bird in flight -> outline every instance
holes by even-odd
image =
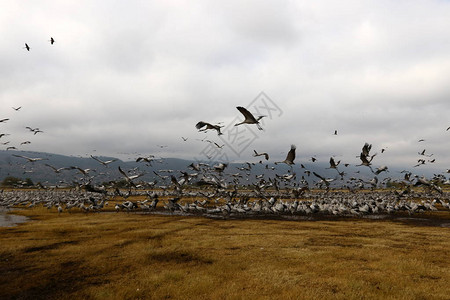
[[[9,120],[10,119],[6,118],[4,119],[0,119],[0,123],[1,123],[5,122]]]
[[[91,159],[92,158],[106,167],[111,163],[117,161],[117,159],[110,160],[106,161],[103,161],[91,155]]]
[[[218,135],[222,135],[220,128],[225,127],[223,126],[217,125],[213,125],[209,123],[201,121],[194,126],[200,131],[206,131],[210,129],[213,129],[217,131]],[[202,129],[200,129],[204,127],[206,128]]]
[[[43,133],[43,131],[42,131],[38,128],[32,128],[28,126],[25,128],[28,129],[36,135],[38,133]]]
[[[63,170],[68,170],[72,168],[70,167],[65,167],[57,168],[48,164],[44,164],[47,166],[53,169],[55,173],[59,173]]]
[[[53,37],[51,37],[50,40],[49,40],[52,45],[56,42],[55,41]]]
[[[246,108],[238,106],[239,107],[236,107],[243,115],[245,118],[245,120],[241,122],[234,125],[235,126],[241,125],[244,124],[256,124],[258,129],[261,130],[262,130],[262,128],[259,123],[259,120],[266,116],[258,116],[256,119]]]
[[[370,155],[370,151],[372,147],[372,145],[367,143],[365,143],[362,149],[362,151],[359,157],[361,161],[361,164],[356,166],[366,166],[370,168],[372,171],[371,167],[371,163],[373,159],[377,154],[376,153],[371,156]]]
[[[286,163],[284,164],[292,165],[296,163],[294,163],[295,157],[295,153],[296,147],[295,145],[291,145],[291,148],[287,155],[286,159],[284,161],[280,162],[275,162],[275,164],[282,163]]]
[[[21,106],[17,108],[13,107],[12,107],[15,111],[19,111],[22,107]]]
[[[264,156],[266,160],[269,160],[269,156],[268,153],[259,153],[255,150],[254,149],[254,154],[253,156],[255,157],[260,156]]]
[[[25,156],[13,154],[11,155],[13,156],[26,159],[27,160],[30,162],[34,162],[44,160],[49,160],[46,158],[32,158]]]
[[[24,49],[27,49],[25,50],[30,51],[30,49],[31,49],[27,43],[25,43],[25,45]]]
[[[330,166],[329,168],[332,169],[330,168],[334,169],[337,169],[337,167],[340,163],[342,161],[339,161],[336,163],[333,157],[330,157],[330,162],[329,160]]]

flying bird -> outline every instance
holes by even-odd
[[[268,153],[259,153],[255,150],[254,149],[254,154],[253,156],[255,157],[260,156],[264,156],[266,160],[269,160],[269,156]]]
[[[131,185],[135,187],[137,186],[133,183],[133,181],[131,180],[133,180],[140,177],[144,175],[144,173],[136,175],[130,176],[123,171],[120,167],[120,165],[118,168],[119,172],[123,175],[126,181]]]
[[[28,126],[25,128],[28,129],[36,135],[38,133],[43,133],[43,131],[42,131],[38,128],[32,128]]]
[[[200,131],[206,131],[210,129],[213,129],[217,131],[218,135],[222,135],[220,128],[225,127],[223,126],[217,125],[213,125],[209,123],[201,121],[194,126]],[[202,129],[200,129],[204,127],[206,128]]]
[[[9,120],[10,119],[6,118],[4,119],[0,119],[0,123],[1,123],[5,122]]]
[[[51,37],[50,40],[49,40],[52,45],[56,42],[55,41],[53,37]]]
[[[340,163],[342,161],[339,161],[336,163],[333,157],[330,157],[330,162],[329,160],[330,164],[330,168],[329,166],[330,170],[331,168],[333,169],[337,169],[337,167]]]
[[[25,156],[13,154],[11,155],[13,156],[26,159],[27,160],[30,162],[34,162],[44,160],[49,160],[46,158],[32,158]]]
[[[275,162],[275,164],[282,163],[284,163],[290,165],[296,164],[294,162],[295,158],[295,154],[296,146],[292,144],[291,147],[290,151],[289,151],[285,160],[281,162]]]
[[[109,161],[103,161],[91,155],[91,159],[92,158],[106,167],[111,163],[117,161],[117,159],[107,160]]]
[[[366,166],[368,167],[373,171],[371,167],[371,162],[373,159],[377,154],[375,153],[374,155],[370,156],[370,151],[372,147],[372,145],[367,143],[365,143],[362,149],[362,151],[359,157],[362,163],[359,165],[356,166]]]
[[[51,168],[52,168],[55,173],[59,173],[63,170],[68,170],[72,168],[69,167],[65,167],[57,168],[48,164],[44,164],[47,166]]]
[[[136,160],[136,162],[144,161],[150,164],[151,164],[154,159],[153,160],[154,156],[152,155],[148,156],[150,157],[138,157]]]
[[[25,50],[30,51],[30,49],[31,49],[27,43],[25,43],[25,45],[24,49],[27,49]]]
[[[19,111],[22,107],[21,106],[17,108],[13,107],[12,107],[15,111]]]
[[[320,179],[322,180],[320,182],[325,184],[327,187],[328,188],[332,179],[327,179],[319,174],[313,171],[313,175],[319,178]]]
[[[259,123],[259,120],[266,116],[258,116],[256,119],[246,108],[238,106],[239,107],[236,107],[243,115],[245,118],[245,120],[241,122],[234,125],[235,126],[241,125],[244,124],[256,124],[258,129],[261,130],[262,130],[262,128]]]

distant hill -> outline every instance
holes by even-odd
[[[29,178],[35,183],[39,182],[45,185],[69,185],[76,181],[78,181],[84,177],[78,169],[61,170],[58,174],[48,165],[58,168],[78,167],[82,169],[89,169],[88,174],[93,177],[93,182],[98,183],[121,180],[123,177],[118,170],[118,166],[132,174],[144,174],[139,180],[148,182],[157,180],[160,185],[170,184],[170,178],[164,180],[154,174],[155,171],[163,175],[175,175],[178,179],[181,175],[180,171],[195,172],[187,167],[195,161],[172,158],[156,159],[150,164],[144,162],[124,161],[111,157],[100,156],[96,158],[104,161],[116,159],[117,160],[105,166],[90,157],[67,156],[48,153],[28,151],[0,151],[0,181],[9,176],[21,178]],[[345,180],[341,181],[335,169],[327,169],[329,166],[328,162],[302,163],[305,168],[301,168],[302,162],[296,162],[292,170],[296,175],[297,182],[304,176],[306,180],[310,182],[319,180],[311,172],[315,172],[326,178],[333,178],[337,184],[343,185],[348,178],[353,177],[369,180],[376,176],[366,167],[345,166],[339,165],[339,170],[345,172]],[[289,173],[291,168],[283,164],[277,165],[263,161],[251,165],[251,171],[237,169],[249,166],[244,163],[232,163],[225,169],[224,176],[230,176],[239,172],[243,175],[240,179],[241,184],[253,183],[257,181],[256,175],[264,174],[264,179],[274,178],[276,174],[281,175]],[[389,173],[382,173],[378,176],[379,182],[387,176],[397,179],[403,177],[399,169],[389,169]],[[30,162],[26,159],[13,155],[18,155],[33,158],[43,158],[44,160]],[[420,175],[433,176],[433,170],[426,173],[420,173]],[[309,170],[311,174],[308,178],[304,170]],[[211,166],[215,162],[209,162]],[[168,170],[172,170],[171,174]]]

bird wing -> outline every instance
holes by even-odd
[[[199,122],[194,126],[198,129],[200,129],[205,126],[209,124],[208,123],[201,121]]]
[[[325,182],[327,180],[325,178],[313,171],[313,175],[314,175]]]
[[[97,158],[91,155],[90,154],[91,158],[92,158],[102,164],[104,163],[104,162]]]
[[[295,158],[295,153],[296,147],[295,145],[291,145],[291,148],[287,155],[286,160],[287,161],[289,161],[293,163],[293,162]]]
[[[129,179],[129,176],[122,170],[120,166],[119,165],[118,169],[120,173],[128,179]]]
[[[240,107],[236,107],[244,116],[246,120],[250,120],[256,122],[258,121],[255,118],[246,108],[242,107],[238,106]]]
[[[330,167],[332,168],[336,166],[335,162],[333,158],[334,157],[330,157]]]

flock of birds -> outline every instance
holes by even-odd
[[[441,189],[450,182],[443,174],[435,175],[431,180],[405,171],[403,179],[394,181],[396,188],[386,189],[378,179],[377,175],[388,171],[388,167],[383,165],[373,170],[372,163],[377,154],[371,154],[372,144],[364,143],[359,156],[361,166],[367,167],[374,176],[370,181],[351,177],[338,190],[331,187],[336,178],[328,178],[315,171],[309,171],[301,164],[304,174],[299,181],[293,169],[296,157],[296,146],[292,144],[283,161],[276,161],[270,170],[275,171],[274,176],[268,176],[266,172],[254,175],[255,182],[243,185],[241,180],[250,178],[252,169],[258,163],[248,162],[237,168],[239,172],[227,173],[229,163],[208,164],[199,162],[190,164],[185,170],[161,170],[153,171],[156,179],[151,183],[140,180],[145,173],[137,170],[125,170],[119,165],[117,169],[121,177],[115,180],[99,185],[94,182],[96,170],[74,166],[56,167],[46,163],[47,158],[33,157],[16,154],[11,155],[25,161],[24,165],[41,163],[57,174],[74,169],[81,177],[71,189],[65,190],[40,186],[40,190],[0,190],[0,206],[9,207],[31,207],[42,205],[50,209],[55,208],[59,213],[76,210],[87,212],[96,212],[114,209],[116,211],[169,212],[173,214],[200,214],[208,216],[225,216],[318,215],[358,216],[372,214],[391,214],[402,212],[410,214],[450,209],[450,193]],[[258,129],[262,129],[259,122],[263,116],[254,117],[248,110],[242,107],[237,107],[245,119],[234,126],[255,124]],[[339,169],[342,164],[344,168],[350,165],[330,157],[328,169],[336,170],[336,176],[344,180],[345,172]],[[220,136],[222,125],[201,121],[194,126],[200,131],[215,130]],[[158,160],[154,155],[136,157],[136,162],[150,166]],[[107,169],[116,159],[103,160],[91,155],[92,159]],[[253,150],[253,157],[263,157],[266,162],[270,160],[269,153]],[[275,174],[278,163],[288,165],[287,174]],[[41,131],[37,128],[26,127],[35,134]],[[424,149],[418,155],[431,157]],[[311,161],[315,162],[316,158],[312,156]],[[308,180],[304,176],[316,179]],[[158,185],[158,180],[163,183]]]
[[[243,190],[219,188],[215,189],[191,189],[181,194],[179,188],[172,189],[136,190],[132,193],[136,200],[130,200],[131,193],[125,193],[117,189],[111,191],[92,187],[79,188],[68,190],[0,190],[0,206],[10,208],[25,207],[30,208],[41,205],[50,209],[55,209],[58,213],[78,211],[86,213],[90,212],[113,211],[167,213],[189,215],[201,215],[213,217],[278,216],[288,215],[309,216],[341,216],[360,217],[368,215],[389,215],[401,213],[410,215],[424,212],[450,210],[450,193],[446,192],[438,195],[416,191],[410,191],[407,195],[389,191],[367,191],[356,193],[350,193],[343,191],[337,191],[330,193],[324,190],[312,191],[304,189],[278,190],[259,186],[252,190]]]
[[[414,213],[450,209],[450,193],[443,191],[442,187],[450,183],[444,174],[436,174],[430,179],[418,176],[406,170],[402,179],[394,180],[388,177],[379,183],[378,176],[384,172],[389,172],[387,166],[381,166],[374,169],[372,163],[377,154],[371,154],[372,145],[365,142],[359,155],[360,164],[356,165],[366,167],[373,176],[369,181],[350,176],[344,183],[346,173],[341,169],[350,165],[330,157],[328,169],[336,170],[336,177],[329,178],[300,164],[304,175],[299,179],[293,169],[296,156],[296,146],[292,144],[283,161],[276,161],[273,166],[265,165],[265,169],[275,171],[278,164],[286,164],[290,170],[285,174],[275,174],[271,176],[266,172],[256,174],[252,181],[248,180],[256,163],[247,161],[235,172],[227,173],[229,163],[192,163],[183,170],[161,170],[153,171],[156,179],[152,183],[140,180],[145,173],[137,170],[123,170],[119,165],[117,169],[121,177],[108,183],[96,184],[97,170],[70,166],[57,167],[44,162],[47,158],[33,157],[17,154],[11,155],[23,160],[25,164],[42,164],[52,170],[56,176],[68,170],[75,170],[80,176],[71,189],[65,190],[46,187],[41,185],[39,190],[0,190],[0,206],[9,207],[33,207],[40,204],[50,209],[55,208],[59,213],[76,210],[98,212],[114,205],[114,210],[119,211],[169,212],[174,213],[234,216],[253,215],[307,215],[314,214],[348,216],[360,216],[370,214],[389,214],[400,212]],[[254,125],[262,131],[260,120],[266,116],[255,116],[244,107],[238,106],[237,109],[245,119],[233,126]],[[200,121],[194,126],[199,132],[216,131],[218,136],[223,135],[222,131],[223,125]],[[417,153],[421,156],[416,166],[434,162],[433,154],[428,154],[425,149]],[[157,160],[153,155],[136,157],[136,162],[151,167]],[[91,155],[91,158],[107,169],[116,159],[104,160]],[[253,157],[263,157],[267,163],[270,158],[268,153],[253,150]],[[24,127],[34,135],[44,132],[38,128]],[[332,183],[340,179],[342,183],[338,189],[332,189]],[[383,189],[383,183],[391,182],[395,188]],[[216,142],[207,140],[218,148],[225,147]],[[16,146],[8,146],[5,150],[17,150]],[[8,122],[9,118],[0,119],[0,124]],[[7,137],[8,133],[0,133],[0,139]],[[31,47],[25,42],[25,50],[30,51]],[[17,113],[23,107],[12,107]],[[19,145],[24,145],[32,143],[27,140]],[[317,160],[314,156],[310,158],[313,163]],[[243,179],[249,181],[246,185],[242,183]],[[4,142],[0,140],[1,144],[8,145],[8,141]],[[54,44],[55,40],[50,38],[50,44]],[[336,129],[332,135],[339,134]],[[188,138],[182,137],[184,142]]]

